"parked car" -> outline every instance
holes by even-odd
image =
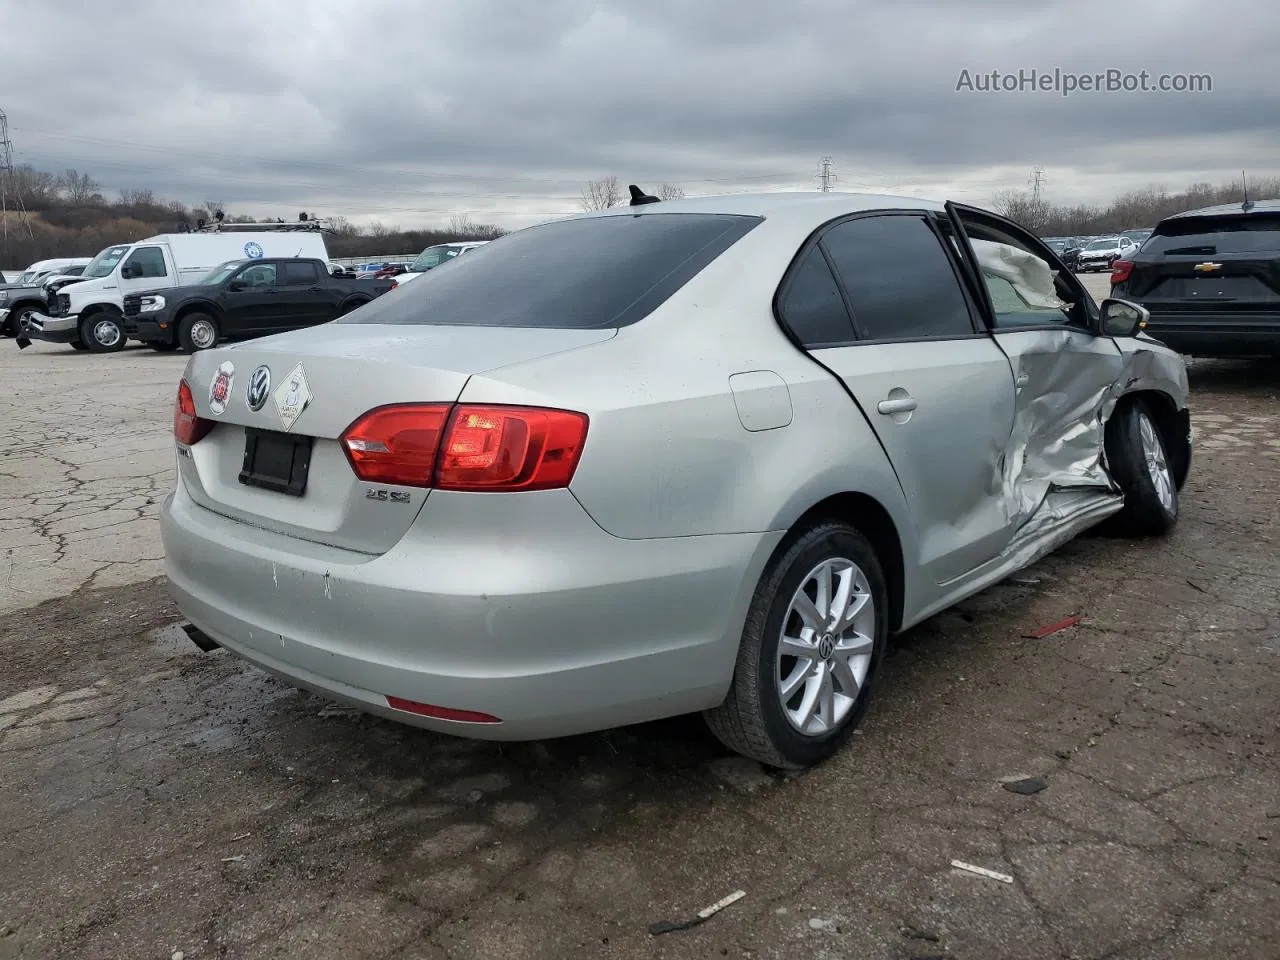
[[[1113,265],[1112,293],[1141,304],[1151,313],[1146,332],[1185,354],[1207,358],[1280,357],[1280,200],[1264,200],[1245,205],[1227,204],[1176,214],[1161,221],[1141,249]]]
[[[399,284],[402,285],[445,263],[450,261],[463,254],[483,246],[490,241],[468,241],[439,244],[428,247],[408,266],[407,270],[396,278]]]
[[[158,350],[180,349],[188,353],[215,347],[219,342],[247,339],[328,322],[363,305],[394,287],[388,282],[370,283],[331,274],[324,260],[306,258],[235,259],[221,265],[198,283],[173,289],[132,293],[123,298],[124,331],[127,338],[141,341]]]
[[[1077,254],[1077,272],[1089,272],[1109,270],[1115,261],[1128,256],[1137,250],[1138,245],[1128,238],[1120,235],[1095,239],[1084,246]]]
[[[1120,235],[1131,240],[1140,247],[1153,232],[1153,228],[1141,228],[1122,231]]]
[[[177,482],[160,510],[169,585],[198,645],[224,649],[294,683],[383,716],[450,734],[503,741],[556,737],[700,710],[728,746],[773,767],[805,767],[832,755],[862,718],[890,636],[997,582],[1104,520],[1138,535],[1162,535],[1175,525],[1191,455],[1186,365],[1176,353],[1141,334],[1143,309],[1115,299],[1097,305],[1077,277],[1056,269],[1048,247],[1014,222],[971,206],[819,191],[650,202],[519,229],[332,323],[192,355],[176,391]]]
[[[152,236],[136,243],[114,245],[103,250],[85,269],[82,282],[59,291],[49,305],[49,313],[33,313],[22,336],[99,352],[113,352],[124,348],[126,340],[123,324],[124,298],[131,294],[178,287],[199,282],[219,265],[235,258],[310,257],[328,262],[324,239],[318,228],[305,224],[222,224],[215,230]],[[253,228],[242,232],[239,227]]]
[[[0,285],[0,335],[18,336],[34,314],[47,309],[50,284],[64,279],[71,280],[78,279],[85,268],[85,264],[70,264],[66,261],[43,261],[56,266],[26,271],[20,277],[29,279],[22,283]]]

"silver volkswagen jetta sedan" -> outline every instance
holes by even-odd
[[[552,738],[701,710],[723,743],[769,765],[796,768],[820,762],[845,741],[862,715],[889,637],[1021,568],[1103,520],[1149,536],[1172,529],[1191,454],[1185,362],[1142,332],[1143,309],[1112,299],[1098,306],[1043,242],[1008,220],[972,207],[885,196],[790,193],[647,202],[520,229],[331,323],[193,355],[178,389],[174,418],[179,481],[162,508],[170,586],[198,641],[223,648],[290,682],[387,717],[443,732],[488,739]]]

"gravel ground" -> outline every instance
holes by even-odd
[[[99,358],[39,344],[22,353],[0,341],[0,377],[24,410],[3,425],[0,502],[0,960],[11,958],[494,958],[638,957],[877,958],[1277,958],[1280,949],[1280,798],[1276,706],[1280,700],[1277,521],[1280,507],[1280,367],[1203,362],[1192,365],[1197,450],[1177,532],[1161,542],[1083,537],[1024,573],[1029,582],[1000,584],[898,639],[863,729],[833,762],[797,777],[776,777],[719,749],[696,721],[681,719],[588,737],[506,746],[448,739],[333,708],[220,654],[201,654],[183,638],[164,588],[154,508],[173,479],[168,424],[181,358],[137,350]],[[652,937],[650,922],[680,919],[740,888],[747,896],[695,930]],[[1037,641],[1027,630],[1079,613],[1081,625]],[[956,859],[1011,875],[1011,885],[951,868]],[[1004,781],[1031,776],[1048,785],[1030,796],[1009,791]]]

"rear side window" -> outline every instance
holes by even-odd
[[[1270,256],[1280,255],[1280,214],[1267,213],[1250,215],[1178,218],[1161,224],[1142,247],[1142,254],[1205,256],[1257,253]]]
[[[316,265],[308,262],[290,262],[286,261],[283,265],[281,285],[312,285],[319,282],[319,273]]]
[[[821,239],[848,294],[853,309],[854,323],[861,338],[868,340],[889,340],[945,338],[973,335],[974,329],[961,284],[937,235],[922,217],[911,215],[890,215],[859,218],[838,224]]]
[[[795,269],[779,301],[780,318],[804,347],[811,348],[847,344],[855,339],[853,328],[844,300],[822,251],[816,246],[809,249]]]
[[[430,270],[390,296],[378,297],[359,311],[340,318],[339,323],[404,324],[592,329],[628,326],[649,314],[762,220],[758,217],[686,213],[646,213],[584,218],[554,222],[520,230],[452,259],[447,270]]]

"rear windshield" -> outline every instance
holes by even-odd
[[[343,323],[449,325],[594,329],[627,326],[649,314],[762,220],[757,217],[687,213],[653,213],[592,217],[553,222],[520,230],[458,256],[445,270],[431,270],[399,290],[379,298],[336,322]]]
[[[1280,252],[1280,214],[1265,213],[1223,216],[1178,218],[1161,224],[1142,247],[1143,254],[1205,256],[1254,253],[1275,254]]]

